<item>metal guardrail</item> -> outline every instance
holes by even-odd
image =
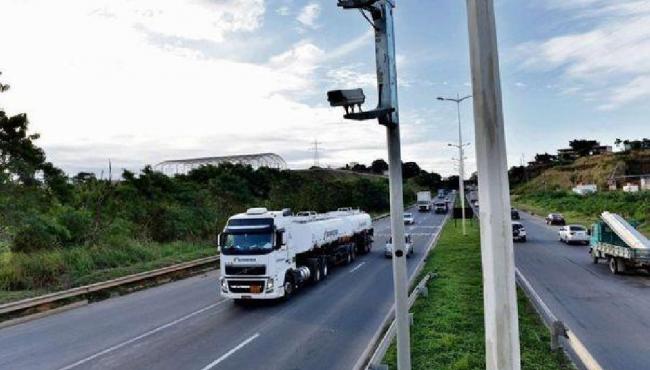
[[[392,340],[395,336],[396,327],[396,323],[394,319],[394,306],[391,310],[391,322],[389,326],[368,362],[366,369],[371,370],[379,370],[388,369],[388,367],[381,363],[390,345]],[[426,285],[431,278],[431,274],[426,274],[410,295],[408,301],[408,307],[410,310],[419,296],[428,296],[428,290]],[[413,317],[411,313],[410,320],[412,325],[413,322]]]
[[[371,370],[388,369],[381,362],[395,334],[395,311],[393,305],[384,319],[382,323],[371,339],[368,345],[353,368],[355,370]],[[409,280],[410,287],[421,272],[429,256],[429,253],[440,237],[441,232],[438,232],[432,239],[428,246],[424,257]],[[426,284],[431,277],[428,273],[415,288],[409,297],[409,302],[408,307],[410,309],[419,295],[428,296],[428,291],[426,288]],[[450,216],[448,214],[440,225],[441,230],[447,222]]]
[[[192,268],[196,268],[210,264],[218,263],[220,256],[212,256],[177,264],[146,272],[134,274],[106,281],[78,287],[59,292],[52,293],[32,298],[7,303],[0,305],[0,315],[16,312],[43,305],[100,291],[119,286],[149,279]]]
[[[154,270],[130,275],[106,281],[73,288],[63,291],[47,294],[40,296],[12,302],[0,304],[0,315],[3,315],[25,310],[47,304],[96,292],[161,276],[188,269],[197,268],[204,265],[213,264],[218,264],[219,260],[219,256],[212,256],[169,266]],[[389,217],[391,213],[386,213],[373,218],[374,221],[384,218]],[[408,207],[414,206],[414,204]]]

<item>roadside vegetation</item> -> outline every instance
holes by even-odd
[[[437,245],[426,263],[422,274],[434,273],[438,276],[429,283],[429,297],[419,297],[413,308],[415,324],[411,328],[412,361],[414,369],[430,369],[469,370],[485,368],[484,324],[483,317],[483,298],[479,229],[475,227],[469,227],[467,237],[462,236],[460,225],[456,226],[449,222],[444,228]],[[518,292],[518,300],[522,369],[532,370],[573,369],[573,366],[562,353],[550,351],[550,337],[548,331],[541,321],[523,293]],[[391,369],[396,369],[396,352],[394,342],[385,358]]]
[[[228,164],[201,167],[185,175],[169,177],[146,166],[138,174],[124,170],[119,175],[108,170],[99,179],[95,174],[82,172],[70,177],[48,160],[44,151],[36,145],[38,134],[29,133],[27,115],[8,116],[0,109],[0,303],[99,281],[216,254],[215,237],[229,216],[251,207],[286,208],[323,212],[346,206],[358,207],[375,215],[384,213],[389,209],[388,180],[381,174],[387,165],[379,159],[371,166],[345,171],[335,171],[317,168],[301,171],[280,170]],[[412,161],[404,164],[405,187],[405,203],[413,203],[417,189],[435,189],[442,184],[439,175],[423,171]]]
[[[599,219],[599,215],[604,211],[614,212],[628,219],[636,220],[641,223],[640,230],[650,236],[650,192],[627,193],[623,192],[602,192],[581,196],[572,192],[556,191],[554,192],[539,192],[522,194],[513,196],[513,204],[520,209],[537,214],[543,217],[548,213],[559,212],[564,215],[568,223],[575,223],[587,226]]]
[[[650,139],[617,141],[617,145],[625,150],[613,153],[590,154],[594,147],[600,145],[597,141],[583,140],[575,140],[570,142],[574,158],[552,155],[547,153],[535,155],[535,160],[527,166],[512,167],[509,172],[512,191],[512,204],[523,210],[542,216],[554,212],[562,213],[568,222],[587,226],[599,219],[599,215],[604,211],[615,212],[628,219],[632,219],[641,223],[639,229],[650,237],[650,192],[642,191],[635,193],[622,192],[621,188],[627,181],[638,182],[638,176],[650,173]],[[583,196],[573,193],[570,189],[579,184],[596,184],[599,192]],[[609,182],[616,182],[619,190],[609,190]]]

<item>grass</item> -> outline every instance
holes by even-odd
[[[41,295],[46,293],[107,280],[131,274],[150,270],[216,254],[216,247],[207,243],[197,243],[177,242],[161,244],[131,241],[119,246],[85,247],[78,247],[31,253],[6,253],[0,261],[0,303]]]
[[[423,269],[423,273],[434,272],[439,275],[429,283],[429,296],[419,298],[413,308],[415,325],[411,327],[412,362],[414,369],[456,370],[485,368],[485,357],[480,243],[478,227],[469,227],[467,236],[463,237],[458,227],[449,222],[443,230],[440,240]],[[562,353],[551,352],[549,348],[550,338],[548,331],[522,293],[518,292],[519,317],[522,369],[532,370],[573,369],[573,366]],[[394,342],[384,359],[391,369],[396,369],[396,355]]]
[[[559,212],[564,215],[568,223],[575,223],[588,226],[598,220],[601,213],[607,211],[617,213],[628,219],[633,219],[642,223],[639,229],[647,235],[650,235],[650,192],[627,193],[619,192],[602,192],[585,196],[581,196],[570,192],[555,191],[557,192],[542,192],[513,195],[513,204],[520,209],[543,216],[552,212]]]

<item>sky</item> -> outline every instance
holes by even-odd
[[[372,29],[358,12],[336,8],[336,0],[33,0],[0,0],[0,68],[2,82],[10,84],[12,89],[0,96],[0,104],[9,114],[28,113],[32,131],[42,134],[38,142],[50,160],[70,174],[85,170],[99,173],[109,167],[135,170],[164,160],[266,152],[280,153],[291,168],[306,168],[313,164],[312,141],[320,141],[320,165],[340,166],[350,162],[370,163],[373,159],[386,157],[385,128],[374,122],[343,121],[342,110],[328,107],[326,90],[360,87],[367,93],[366,110],[376,106],[376,81]],[[510,166],[533,159],[535,153],[553,152],[575,138],[590,138],[612,146],[615,139],[650,137],[650,0],[495,0],[508,157]],[[435,97],[471,94],[465,1],[457,0],[396,0],[395,23],[403,161],[416,161],[425,169],[447,175],[456,173],[453,159],[459,156],[447,143],[458,143],[456,104],[437,101]],[[467,152],[467,177],[475,168],[472,103],[470,99],[461,105],[463,141],[470,143]]]

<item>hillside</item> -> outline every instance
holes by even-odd
[[[616,176],[646,174],[650,172],[650,150],[644,150],[627,153],[613,153],[580,158],[571,164],[553,167],[544,171],[538,176],[512,190],[512,204],[524,210],[541,215],[553,212],[559,212],[563,213],[568,222],[588,225],[598,219],[601,212],[606,211],[615,212],[629,219],[633,219],[641,222],[640,230],[650,236],[650,190],[636,193],[626,193],[620,190],[625,179],[619,179],[618,184],[619,191],[608,191],[608,180],[614,172]],[[594,194],[583,196],[571,192],[571,188],[580,183],[587,184],[594,183],[598,185],[599,191]]]
[[[598,185],[599,190],[605,190],[608,186],[607,181],[613,173],[617,176],[646,174],[650,173],[650,149],[620,153],[611,153],[579,158],[572,164],[556,166],[543,171],[540,175],[513,189],[513,193],[520,194],[543,191],[562,190],[569,190],[577,184],[589,184],[594,183]]]

